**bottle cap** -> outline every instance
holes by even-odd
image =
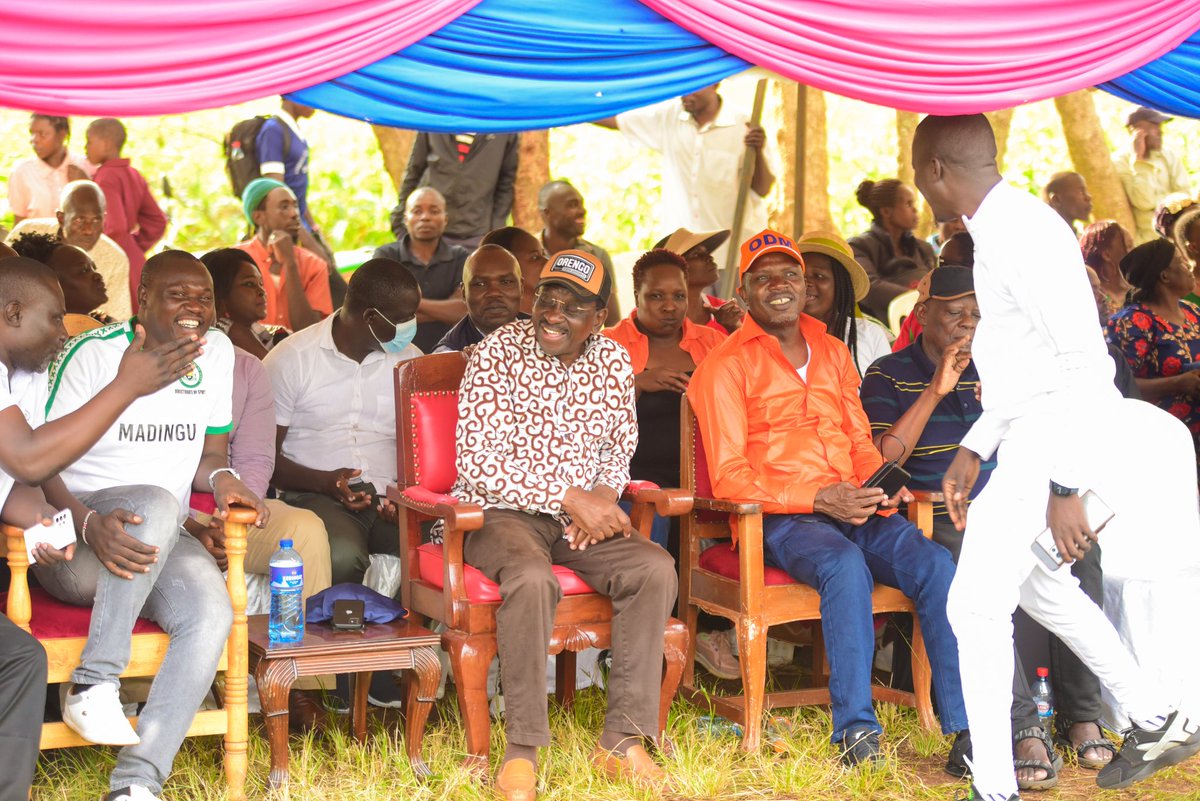
[[[289,538],[285,538],[280,540],[279,545],[281,549],[289,549],[293,547],[293,540]]]
[[[1039,678],[1047,678],[1049,675],[1049,669],[1045,667],[1038,667],[1036,672]]]

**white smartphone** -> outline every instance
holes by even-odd
[[[1048,571],[1056,571],[1066,562],[1055,543],[1051,530],[1047,527],[1037,537],[1031,545],[1031,549]],[[1098,534],[1114,516],[1114,513],[1097,494],[1090,490],[1081,496],[1088,525],[1094,533]]]
[[[45,543],[55,548],[61,549],[76,542],[76,537],[73,522],[73,518],[70,509],[65,509],[58,512],[53,516],[51,525],[47,526],[39,524],[24,530],[24,537],[29,563],[33,564],[33,548],[40,543]]]

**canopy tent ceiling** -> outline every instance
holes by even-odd
[[[0,13],[0,105],[63,114],[156,115],[223,106],[281,92],[336,114],[406,127],[434,130],[506,131],[551,126],[601,117],[690,91],[754,64],[817,88],[887,106],[931,113],[966,113],[1012,106],[1095,85],[1180,115],[1200,113],[1200,84],[1189,79],[1200,59],[1200,0],[895,0],[886,6],[874,0],[433,0],[91,0],[47,0],[36,4],[8,4]]]

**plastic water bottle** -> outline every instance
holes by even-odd
[[[1033,699],[1036,705],[1039,719],[1044,729],[1048,731],[1055,713],[1053,692],[1050,685],[1048,668],[1041,667],[1037,669],[1037,679],[1033,688]]]
[[[269,623],[269,639],[271,643],[289,643],[301,641],[304,635],[304,609],[302,594],[304,581],[302,557],[292,547],[292,539],[281,539],[279,549],[271,558],[269,564],[271,589]]]
[[[706,714],[698,717],[696,721],[696,727],[698,731],[709,736],[718,737],[729,736],[740,738],[744,735],[742,725],[718,715]]]

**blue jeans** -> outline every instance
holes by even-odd
[[[821,621],[829,662],[834,742],[839,742],[849,733],[861,730],[883,731],[873,711],[870,687],[874,642],[871,595],[875,582],[899,589],[914,601],[931,663],[943,734],[968,729],[960,679],[957,642],[946,617],[946,597],[956,569],[947,549],[923,537],[912,523],[900,516],[874,516],[858,527],[820,514],[766,515],[764,519],[764,559],[767,564],[784,570],[795,580],[817,589],[820,594]]]

